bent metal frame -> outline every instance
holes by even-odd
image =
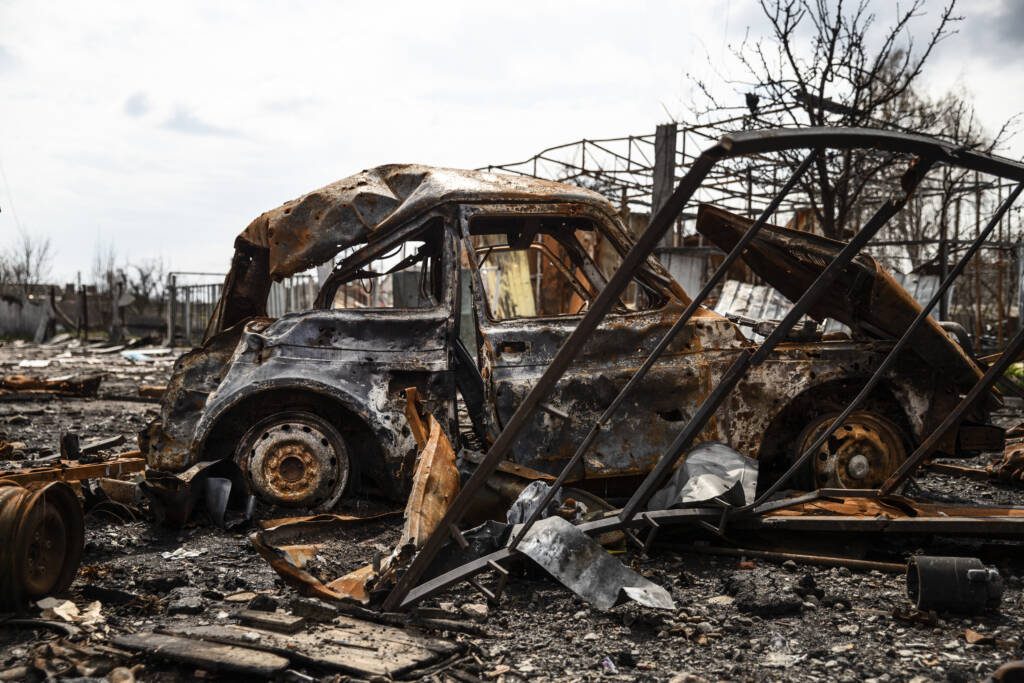
[[[891,494],[933,451],[946,432],[957,424],[975,401],[984,396],[1024,349],[1024,328],[1017,332],[1003,352],[949,414],[879,489],[820,489],[802,496],[769,502],[870,393],[1019,196],[1024,186],[1024,163],[972,151],[926,136],[859,128],[804,128],[755,131],[726,136],[700,154],[633,246],[493,444],[385,600],[384,610],[405,609],[456,582],[468,581],[491,600],[496,599],[508,575],[501,563],[514,555],[523,538],[621,405],[767,222],[803,176],[829,150],[856,149],[872,150],[911,159],[899,184],[799,298],[781,322],[761,344],[743,349],[620,511],[578,527],[592,535],[618,529],[639,544],[633,529],[650,529],[645,545],[650,545],[661,523],[695,523],[722,534],[726,525],[756,527],[764,513],[825,496],[877,498]],[[898,214],[925,176],[938,165],[963,168],[1017,183],[915,318],[853,400],[779,478],[750,505],[735,508],[705,507],[655,511],[645,510],[650,497],[663,486],[695,438],[751,366],[762,363],[841,273],[888,221]],[[793,173],[588,432],[543,499],[504,548],[421,583],[421,579],[447,541],[466,544],[458,526],[470,503],[500,463],[509,456],[523,427],[530,420],[646,260],[717,164],[736,158],[775,153],[806,154]],[[971,518],[919,520],[934,532],[1024,534],[1024,518]],[[496,589],[488,589],[474,579],[475,574],[492,570],[500,575]]]

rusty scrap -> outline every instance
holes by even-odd
[[[0,400],[36,399],[42,396],[83,397],[95,397],[103,378],[103,373],[93,374],[70,375],[50,378],[45,378],[21,374],[11,375],[0,377]]]
[[[30,601],[67,590],[77,573],[84,546],[84,524],[82,508],[73,490],[65,482],[32,483],[25,487],[6,479],[0,479],[0,610],[20,610]]]
[[[152,399],[156,399],[158,400],[162,398],[167,389],[167,385],[150,385],[140,384],[138,387],[138,396],[141,398]]]
[[[1024,484],[1024,439],[1017,438],[1008,442],[1004,450],[1002,458],[997,462],[989,464],[985,471],[989,476],[996,480],[1014,484],[1018,486]]]
[[[428,412],[424,419],[420,412],[416,388],[408,388],[406,392],[406,415],[420,451],[413,477],[412,488],[405,511],[405,523],[399,546],[411,544],[418,549],[422,543],[436,528],[451,502],[458,493],[459,475],[455,462],[455,454],[450,442],[444,434],[440,423]]]
[[[18,469],[0,470],[0,479],[24,485],[36,482],[77,482],[89,479],[102,478],[119,478],[129,475],[143,472],[146,467],[145,460],[138,450],[121,453],[106,461],[84,464],[71,460],[60,460],[56,463],[40,467],[25,467]]]

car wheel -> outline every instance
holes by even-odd
[[[907,459],[907,451],[905,441],[898,426],[891,421],[872,412],[856,411],[815,451],[808,466],[811,488],[877,488]],[[797,440],[793,456],[797,458],[830,426],[839,412],[820,416],[807,425]]]
[[[351,478],[352,464],[343,438],[339,430],[327,420],[311,412],[298,411],[277,414],[260,420],[245,433],[239,443],[235,458],[246,477],[253,493],[264,501],[276,505],[322,511],[330,510],[342,496]]]

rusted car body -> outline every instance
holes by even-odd
[[[526,177],[415,166],[386,166],[365,171],[262,214],[237,237],[232,266],[202,346],[179,358],[158,418],[140,438],[150,467],[175,473],[203,461],[234,459],[257,494],[276,504],[326,509],[359,483],[401,497],[412,469],[417,446],[404,416],[406,388],[415,387],[426,408],[441,421],[456,449],[487,444],[501,431],[633,243],[617,211],[603,196],[581,188]],[[827,339],[807,325],[750,372],[704,428],[700,440],[718,440],[761,460],[762,480],[768,481],[853,397],[893,345],[884,321],[907,321],[921,309],[876,263],[864,257],[851,265],[811,316],[836,318],[850,326],[852,335]],[[521,434],[511,460],[518,465],[548,474],[560,471],[591,427],[691,300],[657,261],[651,257]],[[702,306],[603,430],[571,479],[575,486],[601,493],[623,492],[652,466],[741,352],[752,346],[733,322]],[[878,486],[940,421],[981,372],[969,355],[936,325],[930,325],[823,451],[805,475],[805,485],[859,488]],[[843,245],[769,226],[747,256],[752,268],[790,297],[799,294],[801,271],[811,280],[826,256]],[[267,319],[266,300],[271,282],[339,258],[312,310]],[[948,455],[999,447],[1000,432],[986,425],[986,408],[980,407],[939,445]],[[726,249],[743,219],[707,206],[701,212],[700,229]],[[345,306],[349,293],[382,289],[392,275],[388,305]],[[400,292],[398,275],[409,270],[414,286]]]

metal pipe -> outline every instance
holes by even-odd
[[[977,252],[994,229],[1005,212],[1009,210],[1024,188],[1024,184],[1020,184],[998,208],[984,229],[975,239],[953,269],[947,274],[937,290],[911,323],[855,397],[833,421],[828,428],[821,433],[790,466],[783,475],[764,491],[752,505],[757,505],[767,500],[807,463],[813,455],[867,397],[896,360],[900,353],[937,304],[944,300],[946,293],[963,271],[973,255]]]
[[[713,546],[681,545],[671,545],[673,549],[700,554],[755,558],[783,562],[790,560],[798,563],[834,567],[846,567],[854,569],[873,570],[892,573],[904,573],[907,569],[906,564],[874,561],[843,557],[793,553],[781,551],[769,551]]]

